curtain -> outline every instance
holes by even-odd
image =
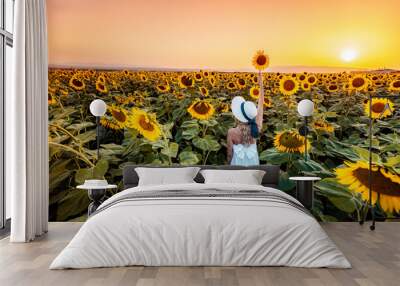
[[[17,0],[15,4],[14,41],[14,58],[15,62],[13,76],[13,93],[11,97],[6,98],[6,187],[11,189],[11,231],[10,242],[27,242],[32,240],[46,232],[48,228],[48,182],[49,178],[48,163],[48,118],[47,95],[48,73],[46,15],[45,0]]]

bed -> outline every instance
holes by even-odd
[[[236,170],[257,169],[267,172],[262,178],[261,185],[205,183],[200,172],[195,178],[195,183],[145,186],[138,186],[139,177],[135,170],[138,166],[125,166],[123,173],[124,190],[105,201],[94,214],[85,223],[72,240],[50,265],[50,269],[109,267],[140,265],[149,266],[272,266],[350,268],[350,263],[313,217],[296,199],[277,189],[279,178],[279,167],[268,165],[249,167],[227,166],[201,166],[201,170],[214,169],[232,169]]]

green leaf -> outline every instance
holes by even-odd
[[[396,155],[398,156],[387,157],[386,160],[386,162],[384,164],[385,166],[390,167],[394,167],[398,165],[400,165],[400,155]]]
[[[331,176],[332,174],[331,172],[327,170],[327,169],[317,162],[312,160],[306,160],[308,161],[302,160],[297,160],[293,163],[296,168],[302,171],[307,173],[311,173],[317,175],[317,174],[320,175]]]
[[[179,160],[180,164],[185,165],[196,165],[200,160],[200,158],[192,151],[184,151],[179,154]]]
[[[352,197],[352,193],[343,185],[337,182],[336,179],[332,178],[327,178],[322,180],[315,183],[314,186],[318,189],[320,190],[321,194],[327,197],[333,197],[331,196],[342,197],[350,198]]]
[[[286,192],[291,190],[295,188],[296,183],[294,181],[290,180],[289,179],[290,176],[289,175],[287,172],[282,172],[279,178],[278,188],[281,190]]]
[[[211,119],[207,120],[200,120],[200,123],[209,127],[213,127],[217,125],[218,125],[218,121],[217,121],[214,119]]]
[[[170,122],[165,124],[164,124],[160,127],[162,127],[162,131],[164,135],[165,138],[170,139],[172,138],[171,128],[172,129],[174,125],[174,122]]]
[[[91,179],[92,177],[92,169],[81,168],[83,169],[78,169],[75,174],[75,182],[78,184],[84,184],[85,180]]]
[[[217,140],[215,140],[213,136],[209,135],[207,135],[203,138],[194,138],[192,142],[194,146],[204,151],[218,151],[220,148],[221,147]]]
[[[64,198],[59,201],[57,208],[57,221],[66,221],[67,219],[79,216],[85,213],[90,202],[86,190],[81,190],[77,189],[69,192]]]
[[[75,179],[76,183],[80,184],[84,184],[85,180],[94,179],[104,179],[104,177],[108,170],[109,166],[108,160],[102,159],[97,162],[97,163],[95,167],[91,168],[86,168],[78,169],[75,174]]]
[[[191,129],[196,128],[198,129],[200,127],[197,121],[198,120],[187,120],[189,121],[185,121],[181,124],[181,128],[184,129]]]
[[[177,155],[179,149],[179,145],[178,144],[174,142],[170,142],[169,144],[162,149],[161,148],[161,153],[171,158],[175,158]]]
[[[353,200],[348,198],[342,197],[329,197],[329,200],[339,209],[347,213],[352,213],[356,210],[356,206]]]
[[[82,122],[80,123],[72,124],[65,128],[68,130],[72,131],[77,132],[83,129],[85,129],[89,127],[95,126],[95,123],[93,122]]]
[[[361,159],[365,161],[369,161],[369,150],[356,146],[352,146],[351,148],[357,153],[360,158]],[[371,152],[372,158],[372,162],[376,164],[382,164],[381,160],[378,154]]]
[[[182,132],[182,138],[186,140],[191,140],[196,137],[197,137],[200,131],[200,127],[197,121],[198,120],[190,120],[188,121],[184,121],[181,126]]]
[[[349,148],[343,144],[327,139],[326,139],[322,141],[325,145],[325,150],[326,154],[335,157],[339,156],[339,158],[347,159],[348,160],[355,161],[359,160],[359,156],[358,155],[353,149]]]
[[[184,129],[182,132],[181,137],[186,140],[190,140],[198,136],[198,135],[200,131],[198,128],[194,128],[190,129]]]
[[[361,203],[358,198],[354,196],[354,194],[350,192],[347,188],[339,183],[333,178],[328,178],[315,183],[315,187],[320,190],[320,194],[328,198],[332,203],[335,207],[347,213],[353,213]]]
[[[109,164],[107,160],[102,159],[98,161],[96,165],[93,169],[93,178],[91,179],[104,179],[104,177],[108,170],[109,166]]]
[[[74,137],[77,139],[78,139],[80,144],[83,144],[96,139],[96,132],[95,130],[91,130],[80,134]]]
[[[389,144],[384,146],[381,150],[383,152],[398,152],[400,149],[400,144],[396,144],[398,143],[394,144]]]
[[[269,164],[280,165],[289,161],[290,159],[290,154],[276,151],[276,149],[272,148],[273,149],[268,149],[261,152],[259,156],[259,158],[261,161],[265,161],[269,163]]]
[[[50,166],[49,175],[49,187],[50,191],[51,191],[70,176],[72,175],[73,171],[66,168],[66,167],[71,161],[71,159],[67,159],[63,161],[57,161],[53,164]]]

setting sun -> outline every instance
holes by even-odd
[[[345,49],[342,51],[340,56],[343,61],[346,62],[350,62],[354,60],[358,57],[358,52],[356,50],[349,48],[347,49]]]

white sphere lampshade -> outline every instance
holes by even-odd
[[[302,99],[298,104],[298,105],[297,109],[299,114],[304,117],[311,116],[313,113],[314,107],[314,103],[310,100],[306,99]]]
[[[107,107],[106,103],[103,100],[99,99],[95,99],[97,100],[93,100],[90,105],[90,111],[92,114],[93,115],[97,117],[102,116],[105,114]]]

